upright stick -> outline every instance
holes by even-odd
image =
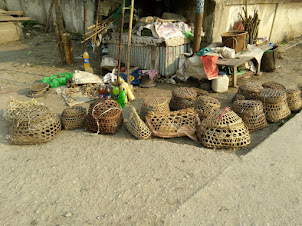
[[[85,45],[85,41],[86,35],[85,37],[86,29],[86,0],[83,0],[84,13],[83,26],[83,41],[84,39],[83,46],[83,51],[84,53],[86,49]]]
[[[121,63],[122,45],[123,33],[124,20],[125,4],[125,0],[123,0],[122,9],[121,24],[120,38],[119,47],[119,51],[118,64],[118,68],[117,81],[119,80],[119,76]]]
[[[100,9],[101,0],[99,0],[98,3],[97,14],[96,25],[94,26],[98,27],[99,23],[99,19]],[[95,50],[95,46],[97,37],[97,35],[94,36],[93,47],[93,52]],[[86,32],[85,30],[84,32]]]
[[[54,4],[54,0],[51,0],[51,1],[48,13],[46,25],[45,32],[47,33],[48,32],[49,24],[52,13],[52,9]]]
[[[204,0],[197,0],[196,11],[194,25],[194,31],[193,48],[193,53],[195,53],[199,52],[200,48],[200,41],[202,26],[203,15],[204,7]]]
[[[129,24],[128,39],[127,54],[126,58],[127,66],[127,81],[130,88],[130,59],[131,43],[132,26],[133,18],[134,2],[134,0],[131,0],[131,6],[130,15]]]

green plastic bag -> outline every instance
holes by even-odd
[[[53,75],[48,77],[44,77],[41,81],[43,83],[47,83],[49,84],[51,88],[53,88],[66,85],[66,83],[68,79],[73,77],[73,73],[61,73],[59,74]],[[59,78],[57,77],[62,76]]]

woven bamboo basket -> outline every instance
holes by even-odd
[[[302,107],[301,91],[298,89],[288,89],[286,90],[287,96],[287,100],[289,107],[291,111],[299,111]]]
[[[242,95],[237,93],[233,96],[232,101],[233,102],[234,102],[238,100],[245,100],[245,97]]]
[[[145,119],[145,118],[149,112],[153,112],[161,114],[164,114],[170,112],[169,104],[169,100],[171,99],[162,96],[152,95],[148,95],[144,100],[141,111],[141,116],[144,121]]]
[[[157,137],[168,138],[186,136],[187,134],[180,132],[183,128],[191,131],[195,134],[196,125],[200,124],[198,113],[192,108],[182,109],[184,110],[175,111],[164,114],[157,114],[153,112],[147,115],[146,120],[147,125],[150,129],[153,135]]]
[[[57,133],[61,130],[61,123],[59,117],[49,109],[47,107],[40,105],[34,105],[29,108],[20,109],[16,114],[13,119],[12,127],[10,131],[10,143],[13,144],[19,145],[38,144],[45,143],[52,140]]]
[[[269,81],[269,82],[264,83],[261,85],[265,88],[268,88],[281,90],[285,91],[286,89],[287,88],[283,85],[277,82],[273,81]]]
[[[116,101],[112,100],[99,100],[95,102],[91,104],[90,104],[87,116],[85,126],[87,130],[98,133],[105,134],[112,134],[116,133],[122,124],[123,122],[122,109],[118,103]]]
[[[239,87],[237,93],[242,95],[247,100],[257,100],[257,96],[259,93],[263,88],[263,87],[258,85],[254,83],[250,83],[250,82],[244,85]]]
[[[202,120],[207,117],[215,111],[219,110],[221,106],[221,103],[216,99],[212,97],[208,96],[199,96],[196,101],[195,104],[195,109],[198,113],[200,118],[200,120]]]
[[[237,113],[239,117],[241,117],[243,121],[247,127],[249,131],[250,132],[251,132],[265,128],[267,126],[267,122],[265,114],[263,110],[263,105],[261,101],[251,100],[239,100],[234,102],[232,107],[235,113]]]
[[[194,89],[185,87],[178,87],[172,91],[172,97],[169,104],[171,110],[179,110],[189,108],[193,108],[196,100],[197,94],[197,93]]]
[[[86,114],[87,114],[86,109],[80,106],[76,107],[73,107],[64,109],[62,115],[62,124],[64,129],[69,130],[70,130],[83,127],[85,122]]]
[[[131,112],[128,120],[126,124],[128,131],[134,136],[138,139],[147,139],[151,137],[151,132],[149,128],[147,126],[142,120],[137,113],[135,108],[132,108],[132,112]]]
[[[281,90],[268,88],[264,88],[259,94],[258,96],[259,100],[261,100],[263,104],[265,114],[266,114],[267,121],[272,122],[277,122],[289,116],[291,112],[288,106],[287,100],[287,96],[285,91]]]
[[[227,108],[225,108],[215,112],[208,117],[202,121],[201,125],[197,127],[197,136],[200,142],[205,146],[211,148],[239,148],[244,147],[250,144],[250,137],[249,132],[241,118],[233,111]]]

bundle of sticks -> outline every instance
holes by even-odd
[[[248,32],[249,37],[248,42],[249,44],[253,44],[254,40],[256,40],[258,36],[259,27],[260,21],[257,10],[254,10],[254,17],[248,16],[247,11],[247,7],[244,9],[243,7],[244,13],[244,17],[240,12],[239,14],[242,20],[242,23],[244,27],[244,30]]]

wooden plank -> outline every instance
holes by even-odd
[[[243,57],[245,58],[235,59],[237,58],[233,59],[221,59],[219,58],[216,63],[218,65],[222,65],[227,66],[236,67],[254,58],[255,57]]]
[[[23,16],[24,14],[24,12],[22,11],[0,11],[0,15],[12,15]]]
[[[20,21],[26,21],[30,20],[30,17],[18,17],[4,16],[0,16],[0,22],[5,22]]]

